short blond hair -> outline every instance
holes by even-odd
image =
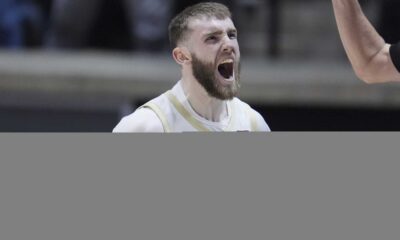
[[[189,29],[188,25],[190,20],[194,18],[206,17],[211,18],[216,18],[220,20],[223,20],[227,18],[232,18],[232,14],[228,7],[220,3],[212,2],[202,2],[204,3],[199,3],[186,8],[171,20],[168,28],[169,32],[169,40],[172,48],[177,47],[182,40],[186,38],[186,35]]]

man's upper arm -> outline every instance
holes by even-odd
[[[123,118],[117,125],[113,130],[113,132],[164,132],[163,126],[160,120],[156,114],[150,109],[146,108],[140,108],[133,113]]]

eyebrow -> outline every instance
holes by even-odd
[[[221,30],[217,30],[215,31],[214,31],[210,33],[205,34],[205,37],[208,37],[214,35],[221,35],[225,32]],[[231,28],[226,31],[229,33],[233,33],[231,32],[237,33],[237,29],[233,28]]]

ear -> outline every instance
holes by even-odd
[[[190,62],[191,60],[191,56],[189,52],[186,48],[182,47],[176,47],[172,52],[173,57],[176,62],[180,65],[184,65]]]

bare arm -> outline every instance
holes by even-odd
[[[355,72],[359,78],[368,83],[376,83],[392,81],[400,81],[400,74],[394,65],[389,53],[390,45],[385,43],[384,39],[380,36],[372,25],[363,13],[358,0],[332,0],[336,20],[341,38],[346,52]]]
[[[151,110],[146,108],[142,108],[129,115],[123,118],[117,125],[113,130],[114,133],[121,132],[164,132],[163,126],[157,115]]]

